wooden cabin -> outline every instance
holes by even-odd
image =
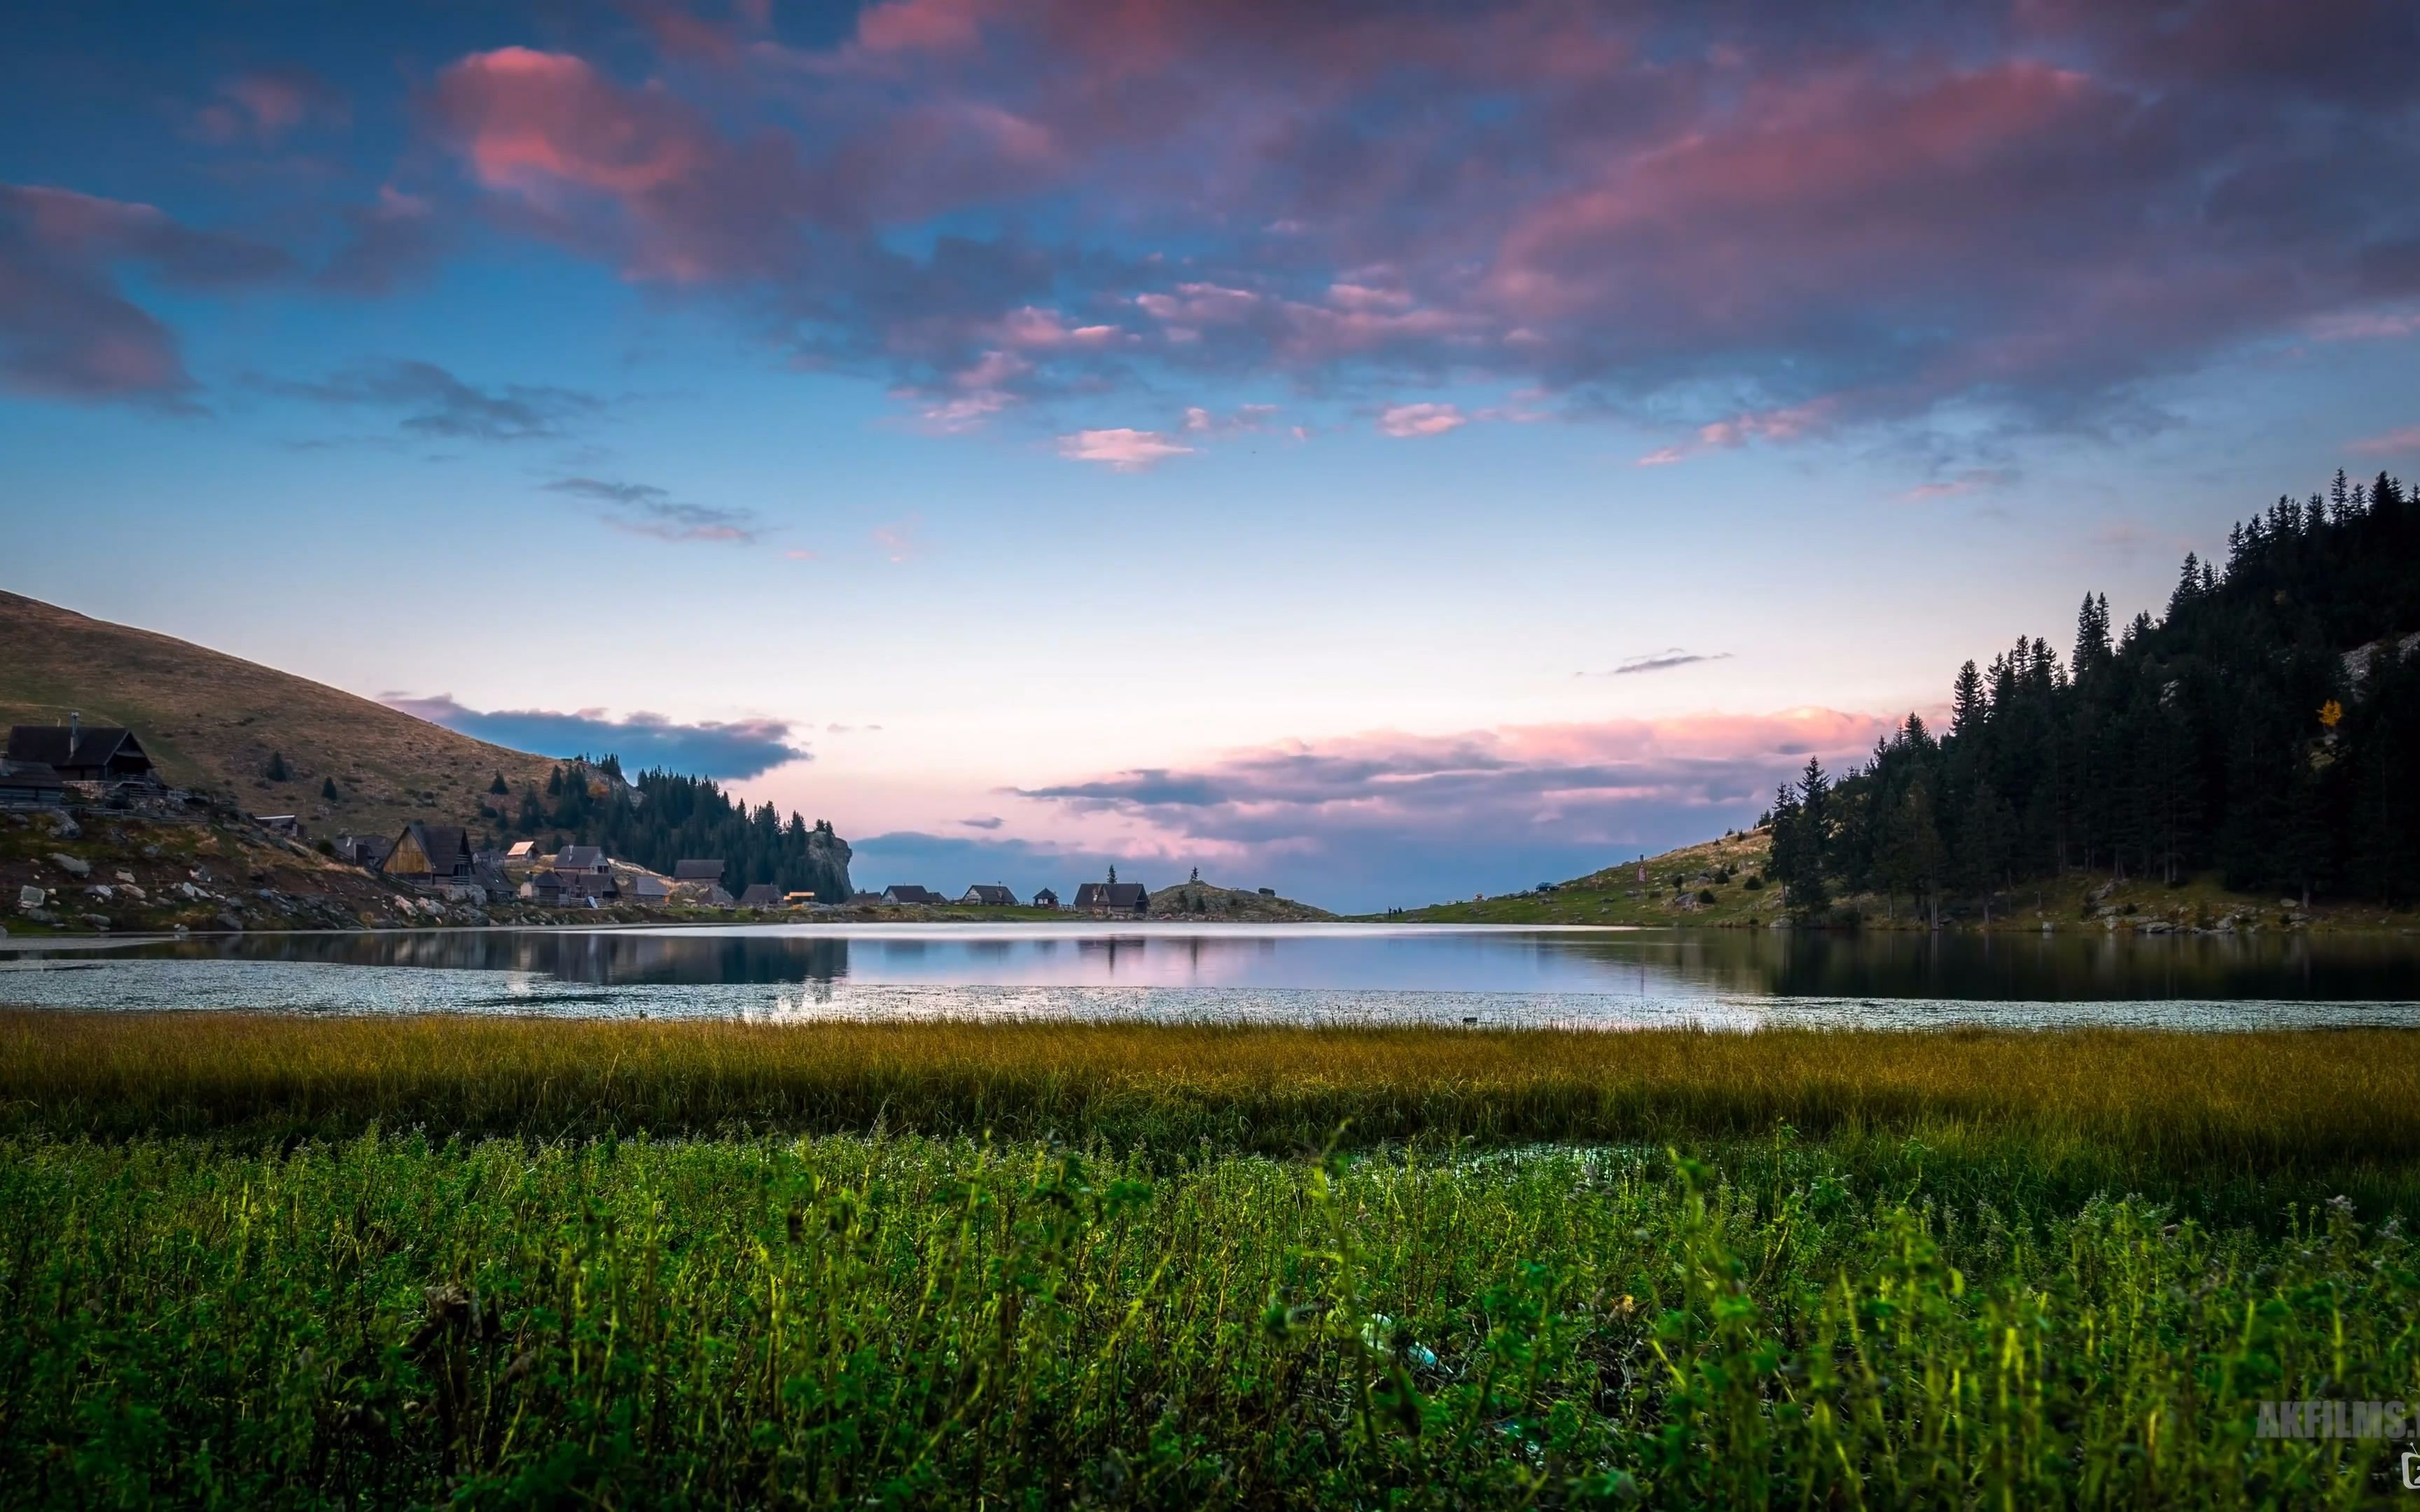
[[[153,764],[138,738],[127,728],[112,726],[85,726],[73,716],[66,725],[18,725],[9,730],[6,759],[11,765],[36,764],[49,767],[63,781],[155,782],[159,779]]]

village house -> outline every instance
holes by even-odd
[[[721,859],[681,859],[676,861],[672,878],[678,883],[698,882],[720,886],[727,864]]]
[[[386,876],[419,885],[471,884],[475,860],[464,827],[434,825],[414,821],[406,824],[378,868]]]
[[[970,886],[958,900],[959,903],[985,906],[1018,906],[1018,901],[1013,892],[1003,885],[979,885]]]
[[[380,871],[394,844],[391,839],[380,836],[339,835],[332,844],[337,859],[372,871]]]
[[[524,840],[514,842],[504,854],[504,864],[511,866],[525,866],[533,863],[535,859],[535,841]]]
[[[894,885],[886,888],[881,896],[881,901],[892,903],[938,905],[949,902],[941,895],[919,885]]]
[[[621,892],[611,872],[564,874],[557,872],[540,872],[534,874],[519,890],[522,898],[551,906],[578,907],[597,907],[617,901]]]
[[[300,841],[305,837],[304,827],[298,816],[291,814],[257,814],[253,816],[255,823],[270,833]]]
[[[1075,910],[1102,915],[1129,914],[1141,915],[1147,912],[1149,904],[1148,891],[1142,885],[1132,883],[1088,883],[1079,886],[1073,906]]]
[[[136,736],[123,726],[82,726],[80,716],[72,715],[66,725],[19,725],[10,728],[5,759],[11,764],[37,764],[51,768],[57,778],[68,782],[158,781],[153,763]]]
[[[644,906],[665,906],[673,900],[674,888],[672,884],[659,875],[642,872],[631,877],[628,887],[623,889],[622,900]]]
[[[560,875],[582,877],[594,877],[609,874],[609,862],[601,847],[591,845],[566,845],[555,855],[551,869]]]
[[[65,802],[65,781],[49,764],[37,762],[0,761],[0,808],[27,808],[58,807]]]
[[[785,900],[782,889],[772,883],[751,884],[739,897],[738,907],[754,909],[782,909],[784,905]]]
[[[1060,907],[1060,899],[1053,889],[1047,887],[1037,890],[1032,901],[1032,906],[1044,909],[1056,910]]]

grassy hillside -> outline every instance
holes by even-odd
[[[1648,881],[1639,881],[1640,862],[1633,859],[1542,890],[1433,905],[1395,917],[1419,921],[1523,924],[1738,924],[1779,916],[1778,889],[1746,886],[1750,876],[1761,880],[1770,847],[1770,833],[1759,830],[1690,845],[1645,860]],[[1712,892],[1712,903],[1699,895]]]
[[[1150,918],[1248,922],[1311,921],[1338,918],[1326,910],[1288,899],[1266,896],[1253,890],[1229,888],[1206,882],[1190,882],[1156,889],[1149,894]]]
[[[1771,923],[1785,917],[1779,888],[1748,887],[1751,876],[1761,880],[1770,853],[1770,832],[1756,830],[1686,846],[1645,859],[1646,883],[1635,859],[1541,890],[1433,905],[1393,917],[1417,921],[1476,923],[1736,926]],[[2320,902],[2305,911],[2295,899],[2228,891],[2212,875],[2196,874],[2171,886],[2153,880],[2114,881],[2107,873],[2076,872],[2009,887],[1993,897],[1991,929],[2071,930],[2209,929],[2228,920],[2235,928],[2410,929],[2420,925],[2420,913],[2371,903]],[[1835,912],[1855,914],[1865,928],[1928,928],[1909,896],[1835,895]],[[1961,900],[1958,916],[1944,921],[1960,929],[1984,926],[1971,900]]]
[[[34,599],[0,591],[0,723],[59,722],[76,709],[87,724],[123,724],[135,731],[173,783],[231,795],[249,812],[298,812],[318,836],[341,830],[387,833],[410,818],[476,825],[479,798],[498,772],[517,787],[525,780],[544,781],[552,762],[471,738],[349,693],[160,634],[89,618]],[[290,776],[284,783],[266,780],[271,753],[282,753]],[[322,797],[322,779],[333,777],[341,795],[333,803]]]

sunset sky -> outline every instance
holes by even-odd
[[[1849,761],[1902,713],[1941,704],[1956,664],[2038,633],[2064,651],[2087,587],[2123,619],[2164,603],[2179,560],[2279,494],[2420,460],[2420,8],[2404,0],[2009,6],[901,0],[631,4],[48,6],[13,8],[0,66],[0,587],[215,646],[530,748],[697,769],[834,825],[859,846],[858,883],[1072,885],[1112,858],[1136,881],[1204,876],[1360,909],[1528,886],[1745,823],[1808,752]]]

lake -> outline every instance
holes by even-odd
[[[140,941],[0,950],[0,1004],[78,1009],[260,1009],[318,1012],[436,1011],[813,1020],[819,1017],[1028,1017],[1630,1026],[1696,1023],[1711,1026],[2160,1026],[2216,1029],[2301,1026],[2420,1026],[2420,939],[2410,936],[1997,934],[1348,925],[1242,925],[1054,923],[365,932]]]

